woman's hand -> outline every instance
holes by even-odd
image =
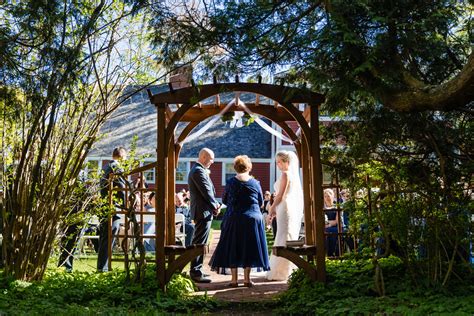
[[[271,211],[267,217],[267,225],[271,225],[272,221],[276,216],[276,212],[274,210],[273,212]]]
[[[269,211],[269,216],[273,218],[274,217],[276,216],[276,211],[275,206],[274,204],[270,206]]]

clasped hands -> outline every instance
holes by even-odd
[[[267,217],[267,223],[265,224],[270,225],[272,221],[276,216],[276,211],[271,207],[269,211],[269,213]]]
[[[219,215],[220,211],[222,207],[222,204],[218,204],[220,205],[215,209],[213,211],[213,216],[215,216]]]

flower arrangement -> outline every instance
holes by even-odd
[[[221,120],[224,122],[230,122],[230,127],[239,127],[248,126],[254,122],[255,118],[251,115],[245,112],[234,112],[230,111],[232,112],[227,112],[222,115]]]

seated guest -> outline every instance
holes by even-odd
[[[326,247],[328,256],[339,256],[338,242],[337,244],[338,238],[337,234],[338,232],[338,228],[337,211],[335,210],[334,199],[334,193],[332,189],[326,189],[323,191],[324,197],[324,209],[326,210],[325,215],[327,216],[325,228],[325,232],[329,234],[326,239],[327,242]]]
[[[148,202],[145,206],[146,211],[155,213],[155,192],[151,192],[148,198]],[[144,228],[143,230],[144,234],[149,235],[155,235],[155,222],[144,222]],[[145,249],[147,251],[155,251],[155,238],[143,238]]]
[[[177,228],[183,232],[183,228],[186,235],[185,240],[185,246],[191,245],[192,239],[194,234],[195,228],[190,218],[189,210],[183,200],[183,195],[178,193],[175,196],[176,213],[182,213],[185,217],[185,227],[181,227]],[[144,234],[149,235],[155,235],[155,222],[144,222]],[[145,250],[148,251],[155,251],[155,238],[145,238],[144,240]],[[149,205],[146,209],[150,212],[155,212],[155,192],[152,192],[149,197]]]
[[[191,245],[194,234],[195,228],[194,224],[192,222],[190,214],[190,210],[188,206],[185,201],[185,197],[183,193],[179,192],[175,194],[175,203],[176,213],[183,214],[185,218],[185,227],[179,227],[180,231],[185,233],[185,246],[187,246]]]

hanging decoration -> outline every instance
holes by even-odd
[[[185,138],[182,142],[178,143],[182,146],[185,143],[190,142],[198,138],[210,128],[216,121],[220,119],[224,122],[229,122],[229,128],[238,128],[249,125],[254,122],[256,123],[265,130],[276,137],[291,144],[295,143],[289,138],[280,132],[274,129],[261,119],[246,106],[244,102],[237,98],[234,98],[215,116],[201,128],[199,130]],[[236,104],[244,111],[228,111],[231,106]]]

